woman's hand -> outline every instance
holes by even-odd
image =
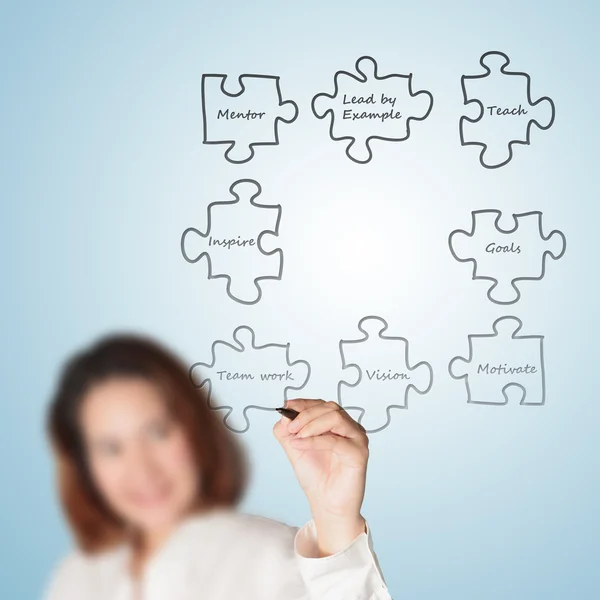
[[[283,416],[274,427],[274,434],[283,447],[291,462],[299,482],[308,499],[318,534],[319,555],[325,556],[344,549],[361,533],[365,531],[365,522],[360,512],[365,490],[368,455],[368,438],[364,428],[348,415],[339,404],[318,399],[287,399],[285,406],[301,413],[293,420]]]

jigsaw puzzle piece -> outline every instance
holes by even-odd
[[[543,405],[545,401],[545,379],[543,359],[543,336],[528,336],[516,335],[523,325],[519,318],[507,316],[496,320],[493,325],[493,334],[469,334],[469,358],[454,357],[449,364],[449,373],[455,379],[464,379],[467,391],[467,402],[481,404],[507,404],[509,399],[507,389],[514,388],[520,391],[520,405]]]
[[[254,155],[254,147],[262,145],[275,145],[279,143],[278,128],[280,122],[291,123],[298,117],[298,106],[294,101],[282,101],[279,77],[262,75],[243,75],[238,78],[238,89],[230,92],[225,88],[229,83],[227,76],[218,74],[204,74],[202,80],[202,90],[204,133],[204,144],[230,144],[224,156],[230,163],[247,163]]]
[[[208,265],[208,279],[223,278],[227,280],[227,294],[234,300],[243,304],[254,304],[262,298],[261,281],[269,279],[281,280],[283,264],[282,250],[278,248],[269,250],[265,248],[265,242],[273,241],[277,237],[281,213],[281,206],[258,203],[257,198],[261,192],[260,184],[253,180],[238,180],[230,188],[233,199],[210,204],[207,210],[207,226],[204,233],[193,227],[187,229],[182,236],[181,247],[184,258],[193,264],[206,256]]]
[[[379,317],[364,317],[359,323],[358,328],[364,335],[360,338],[353,340],[340,340],[340,350],[343,371],[348,370],[356,375],[353,380],[350,376],[338,382],[338,402],[347,410],[357,409],[361,411],[358,421],[368,432],[375,432],[383,429],[389,425],[391,420],[390,408],[407,408],[408,393],[412,388],[421,394],[428,392],[432,384],[432,368],[425,361],[411,367],[408,357],[409,351],[408,342],[405,338],[385,335],[384,331],[388,328],[386,321]]]

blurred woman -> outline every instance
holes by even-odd
[[[309,399],[288,400],[285,405],[300,412],[294,421],[282,416],[272,431],[284,450],[308,499],[313,519],[299,527],[235,510],[247,484],[247,464],[242,450],[202,391],[194,386],[182,361],[164,346],[142,335],[117,335],[105,337],[66,361],[48,415],[48,433],[57,464],[58,485],[63,509],[77,546],[57,563],[44,591],[47,600],[391,600],[373,548],[369,528],[360,511],[364,495],[369,442],[364,429],[335,402]]]

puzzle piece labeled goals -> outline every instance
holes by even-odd
[[[566,239],[562,232],[554,230],[546,237],[542,229],[542,212],[534,211],[513,215],[513,227],[504,230],[499,224],[502,214],[500,210],[487,209],[472,212],[471,231],[459,230],[452,231],[448,240],[451,253],[459,262],[473,262],[472,279],[482,279],[494,282],[486,293],[491,302],[499,304],[511,304],[519,301],[521,293],[516,284],[520,280],[541,280],[545,273],[547,256],[555,260],[562,257],[566,249]]]
[[[196,387],[208,386],[208,399],[210,408],[217,410],[227,410],[223,423],[232,431],[242,433],[248,430],[250,425],[247,413],[251,409],[272,410],[283,405],[289,390],[298,390],[305,386],[309,379],[311,370],[309,363],[303,360],[290,361],[290,344],[271,343],[259,346],[255,342],[255,331],[248,326],[238,326],[233,333],[234,343],[215,341],[212,345],[212,358],[210,364],[198,362],[190,368],[190,377]]]
[[[225,89],[227,76],[222,74],[203,74],[202,79],[202,103],[204,134],[203,144],[230,144],[224,155],[227,161],[234,163],[245,163],[253,158],[255,146],[279,144],[278,130],[279,122],[291,123],[298,117],[298,105],[292,101],[283,101],[280,88],[279,77],[275,76],[244,74],[238,78],[238,92],[229,92]]]
[[[467,392],[467,402],[492,405],[508,403],[509,398],[506,392],[507,388],[516,387],[522,391],[520,405],[543,405],[545,401],[545,379],[543,357],[543,335],[516,335],[522,326],[522,321],[515,316],[506,316],[498,319],[493,323],[493,334],[469,334],[469,358],[454,357],[449,364],[450,375],[455,379],[464,379]]]
[[[383,318],[368,315],[359,321],[358,328],[364,335],[358,339],[340,341],[339,346],[343,369],[355,369],[358,378],[352,383],[342,380],[338,384],[338,403],[346,409],[356,409],[362,411],[358,421],[368,432],[380,431],[389,425],[391,421],[390,408],[407,408],[408,394],[412,388],[422,395],[429,391],[433,382],[432,366],[423,361],[413,366],[409,364],[409,351],[408,342],[405,338],[383,335],[389,326]]]
[[[426,91],[412,92],[412,74],[406,75],[395,74],[379,76],[376,61],[368,56],[363,56],[356,61],[355,67],[358,75],[339,70],[334,76],[334,93],[330,95],[325,93],[317,94],[312,101],[312,110],[315,116],[320,119],[330,116],[330,136],[333,141],[351,140],[346,149],[347,157],[358,163],[368,163],[372,157],[370,141],[374,139],[390,141],[402,141],[410,136],[410,122],[423,120],[430,114],[433,104],[433,95]]]
[[[481,146],[480,159],[481,165],[487,168],[498,168],[508,163],[513,157],[513,144],[529,145],[531,128],[535,124],[539,129],[546,130],[554,123],[555,107],[553,101],[547,97],[542,97],[533,102],[531,96],[531,77],[525,73],[505,70],[511,60],[502,52],[491,51],[481,55],[480,62],[486,72],[476,75],[464,75],[461,79],[462,88],[465,105],[474,105],[480,107],[476,117],[461,116],[459,124],[460,138],[462,146],[474,145]]]
[[[208,207],[206,232],[202,232],[192,226],[183,232],[181,240],[181,250],[184,257],[189,263],[194,263],[206,256],[208,264],[208,279],[223,278],[227,280],[226,292],[234,300],[243,304],[255,304],[262,298],[262,290],[258,282],[272,279],[281,280],[283,265],[283,254],[281,249],[265,250],[263,246],[263,239],[265,235],[277,236],[281,214],[281,205],[259,204],[256,199],[262,191],[259,183],[250,179],[242,179],[233,183],[229,190],[235,199],[211,203]]]

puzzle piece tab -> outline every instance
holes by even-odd
[[[493,323],[493,334],[469,334],[469,358],[454,357],[449,364],[449,373],[455,379],[464,379],[467,392],[467,402],[480,404],[497,405],[507,404],[509,399],[506,389],[514,386],[522,391],[520,405],[543,405],[545,401],[545,378],[543,356],[543,335],[516,335],[522,326],[522,321],[515,316],[506,316],[498,319]]]
[[[433,95],[427,91],[412,92],[412,74],[406,75],[395,74],[379,76],[376,61],[368,56],[363,56],[356,61],[355,67],[358,75],[339,70],[334,76],[334,94],[320,93],[312,99],[312,110],[315,116],[320,119],[330,116],[330,136],[333,141],[351,140],[346,149],[347,157],[358,163],[368,163],[372,158],[370,140],[402,141],[409,137],[411,121],[422,121],[430,114],[433,104]]]
[[[231,430],[237,433],[247,432],[250,425],[247,412],[252,409],[263,410],[272,410],[283,405],[288,396],[288,391],[302,389],[309,381],[311,369],[309,363],[303,360],[290,361],[290,344],[271,343],[259,346],[255,342],[255,331],[248,326],[243,325],[236,328],[233,334],[234,343],[215,341],[212,345],[212,356],[211,363],[196,362],[190,369],[190,377],[194,385],[199,388],[207,385],[209,408],[216,410],[227,410],[223,423]]]
[[[461,79],[464,104],[479,106],[477,117],[462,116],[459,123],[460,139],[463,146],[474,145],[481,146],[480,159],[481,166],[492,169],[506,165],[513,158],[513,145],[520,144],[529,145],[531,129],[534,124],[540,129],[545,130],[552,126],[555,116],[555,105],[549,97],[541,97],[533,103],[530,90],[531,78],[527,73],[505,70],[511,60],[502,52],[492,51],[481,55],[480,62],[486,72],[476,75],[464,75]]]
[[[233,183],[229,190],[235,199],[211,203],[208,207],[206,232],[202,232],[192,226],[184,231],[181,238],[181,250],[184,257],[189,263],[194,263],[206,256],[208,264],[208,279],[223,278],[227,280],[227,294],[234,300],[242,304],[255,304],[262,298],[262,290],[258,282],[266,280],[281,280],[283,266],[283,254],[281,248],[268,251],[263,248],[263,239],[265,235],[277,236],[281,215],[281,206],[261,204],[255,201],[262,191],[259,183],[251,179],[242,179]]]
[[[547,256],[557,261],[562,257],[566,249],[566,238],[562,232],[554,230],[546,237],[542,229],[542,213],[538,211],[517,214],[513,214],[514,227],[505,230],[498,224],[503,212],[497,210],[487,209],[472,212],[472,220],[471,231],[459,230],[452,231],[448,239],[450,250],[455,259],[461,262],[473,262],[472,279],[483,279],[492,281],[493,285],[488,289],[487,296],[493,302],[499,304],[511,304],[519,301],[521,293],[515,282],[523,280],[541,280],[545,273]]]
[[[408,394],[412,388],[420,394],[425,394],[430,390],[433,382],[433,372],[430,364],[423,361],[413,366],[409,364],[409,350],[406,338],[384,335],[389,323],[380,317],[368,316],[359,321],[358,328],[364,335],[356,339],[339,341],[339,347],[343,369],[354,369],[358,375],[354,383],[341,380],[338,384],[338,403],[347,410],[354,409],[362,412],[357,421],[369,432],[377,432],[388,426],[391,421],[391,408],[408,408]]]
[[[255,153],[254,146],[279,145],[278,127],[280,122],[291,123],[298,117],[298,105],[292,101],[283,101],[280,88],[279,77],[275,76],[245,74],[238,77],[239,91],[230,94],[225,88],[227,76],[222,74],[203,74],[202,79],[202,103],[204,134],[203,144],[230,144],[224,155],[230,163],[245,163],[252,159]]]

